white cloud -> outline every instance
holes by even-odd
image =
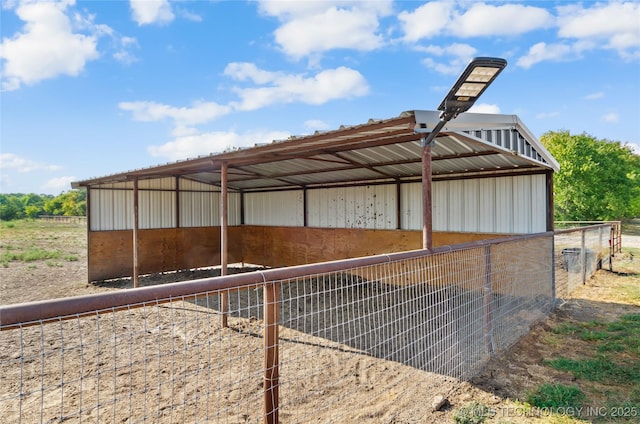
[[[494,104],[480,103],[473,106],[469,109],[469,112],[477,113],[496,114],[500,114],[501,112],[499,106]]]
[[[0,57],[4,62],[2,68],[2,88],[7,91],[19,89],[23,85],[29,85],[61,75],[75,76],[82,72],[87,62],[98,58],[99,54],[96,48],[97,36],[74,33],[70,19],[65,13],[67,7],[74,4],[73,0],[67,1],[34,3],[30,2],[20,4],[16,9],[16,14],[25,24],[21,31],[10,38],[4,38],[0,46]],[[105,34],[109,28],[105,26],[95,26],[96,32]],[[91,20],[86,18],[76,19],[83,26],[87,26]]]
[[[269,143],[275,140],[285,140],[290,134],[278,131],[264,132],[253,132],[242,134],[232,131],[227,132],[214,132],[200,133],[176,137],[173,141],[160,145],[148,147],[149,154],[155,157],[162,157],[171,160],[181,160],[223,151],[236,148],[253,146],[258,143]]]
[[[524,68],[529,68],[535,64],[543,61],[552,60],[554,61],[567,60],[569,56],[573,53],[572,47],[565,44],[548,44],[544,42],[540,42],[531,47],[526,55],[518,59],[516,64]]]
[[[150,24],[164,24],[173,21],[175,17],[170,4],[168,0],[130,0],[130,4],[133,20],[140,26]]]
[[[634,2],[618,2],[614,1],[607,3],[596,3],[592,8],[583,8],[582,4],[573,4],[566,6],[558,7],[558,35],[562,40],[556,43],[547,44],[542,42],[532,46],[527,54],[518,60],[517,65],[526,68],[543,61],[566,61],[578,58],[585,52],[597,49],[606,49],[615,50],[622,59],[629,60],[640,60],[640,3]]]
[[[602,116],[602,120],[603,120],[606,122],[612,123],[616,123],[619,122],[619,114],[614,112],[610,112]]]
[[[432,45],[417,49],[433,56],[443,57],[444,56],[448,58],[438,61],[430,57],[423,59],[422,64],[430,69],[442,74],[452,75],[456,75],[463,70],[468,63],[476,54],[477,50],[471,46],[466,44],[459,44],[456,43],[443,47]]]
[[[559,28],[558,35],[561,37],[592,41],[594,47],[604,48],[616,50],[624,58],[640,58],[640,2],[611,2],[609,3],[596,3],[593,7],[584,9],[579,5],[571,5],[559,8]]]
[[[435,1],[423,4],[412,12],[403,11],[398,15],[398,19],[401,23],[404,33],[404,40],[414,42],[424,38],[429,38],[441,34],[450,25],[454,9],[454,3],[449,1],[440,2]]]
[[[584,97],[585,100],[594,100],[599,99],[604,97],[604,92],[595,92],[589,94]]]
[[[57,171],[63,168],[61,166],[34,161],[12,153],[0,153],[0,169],[7,170],[14,170],[21,173],[27,173],[37,171]]]
[[[119,62],[126,64],[130,64],[137,61],[137,59],[130,49],[139,47],[139,45],[136,38],[132,37],[123,36],[117,39],[118,47],[117,51],[113,53],[113,57]]]
[[[398,17],[405,35],[403,39],[409,42],[413,42],[441,35],[451,35],[459,37],[498,36],[513,36],[551,26],[554,21],[553,16],[543,8],[514,4],[508,4],[495,6],[484,3],[467,2],[457,3],[449,1],[436,1],[423,4],[412,12],[401,12]],[[470,5],[468,9],[463,9]]]
[[[119,108],[126,111],[132,112],[134,120],[151,122],[158,121],[168,118],[173,120],[179,126],[195,125],[205,123],[224,115],[232,111],[230,107],[211,102],[205,102],[201,101],[195,102],[192,107],[175,107],[154,102],[144,101],[138,101],[136,102],[123,102],[119,103]]]
[[[40,187],[45,191],[53,193],[57,193],[69,190],[72,182],[76,181],[78,179],[73,176],[63,176],[61,177],[53,178],[49,180],[43,185]]]
[[[326,130],[330,128],[329,124],[324,121],[320,120],[308,120],[304,122],[304,126],[309,129],[313,131],[319,131]]]
[[[289,74],[261,70],[251,63],[231,63],[226,67],[224,74],[238,81],[249,81],[262,86],[246,88],[234,87],[234,91],[240,96],[241,101],[232,104],[236,109],[245,111],[254,110],[274,104],[280,104],[297,102],[311,104],[322,104],[335,99],[358,97],[365,95],[370,91],[365,79],[359,72],[349,68],[341,67],[322,71],[311,77],[298,74]]]
[[[449,28],[449,33],[462,37],[495,36],[506,36],[517,35],[543,28],[547,28],[553,24],[554,20],[553,16],[545,9],[536,7],[516,4],[508,4],[496,6],[483,3],[472,3],[471,7],[463,13],[456,16]]]
[[[389,15],[392,11],[392,1],[385,0],[372,2],[334,1],[301,2],[263,1],[259,2],[260,11],[264,14],[276,17],[283,23],[274,33],[275,40],[285,54],[296,59],[333,49],[346,48],[364,51],[370,51],[381,47],[384,43],[384,37],[379,34],[379,17]]]

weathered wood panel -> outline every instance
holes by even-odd
[[[417,249],[421,248],[422,231],[394,230],[379,230],[267,226],[233,226],[228,228],[228,263],[241,262],[276,267],[295,265]],[[220,227],[197,227],[193,228],[180,228],[139,230],[139,271],[143,274],[220,265]],[[89,232],[88,242],[89,246],[88,273],[89,281],[131,276],[133,271],[132,230]],[[502,236],[497,234],[447,233],[434,233],[433,246],[440,246],[493,238]]]
[[[220,261],[220,227],[198,227],[191,228],[139,230],[139,273],[144,274],[219,265]],[[88,281],[94,281],[131,276],[133,272],[133,235],[131,230],[121,230],[117,231],[89,232],[88,239]],[[238,262],[242,260],[242,248],[240,228],[230,227],[229,232],[229,262]]]

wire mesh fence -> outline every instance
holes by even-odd
[[[0,392],[0,415],[8,422],[331,422],[379,422],[383,416],[414,420],[430,411],[428,397],[435,388],[451,387],[477,373],[490,356],[512,345],[553,308],[552,234],[479,243],[454,250],[442,249],[430,254],[420,251],[244,274],[101,294],[76,302],[60,300],[0,307],[0,373],[3,377]],[[220,293],[227,293],[227,328],[221,324]],[[402,396],[408,390],[417,391],[418,397]]]
[[[604,224],[557,231],[555,235],[555,262],[556,296],[561,298],[567,296],[577,287],[584,284],[593,274],[606,263],[611,269],[611,258],[614,249],[611,242],[613,233],[611,224]]]

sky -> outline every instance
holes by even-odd
[[[1,0],[0,91],[0,193],[60,194],[71,189],[71,182],[137,169],[340,127],[365,123],[370,119],[390,119],[407,110],[435,110],[472,57],[486,56],[506,58],[508,66],[475,104],[472,112],[516,114],[537,138],[549,131],[564,131],[625,143],[640,154],[640,1],[313,1],[59,0]]]

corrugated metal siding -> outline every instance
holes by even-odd
[[[175,191],[152,191],[138,190],[138,212],[139,220],[138,224],[140,229],[165,228],[174,228],[176,225],[176,208]]]
[[[90,189],[90,231],[120,230],[133,228],[133,198],[131,190],[117,189]]]
[[[376,185],[374,186],[349,187],[314,190],[308,191],[308,225],[314,227],[343,228],[393,229],[397,227],[396,185]]]
[[[220,192],[180,192],[180,227],[220,226],[220,208],[221,196]],[[240,225],[240,193],[229,193],[227,199],[228,225]]]
[[[215,223],[219,221],[219,196],[211,192],[180,192],[180,227],[187,227],[210,226],[218,225]]]
[[[498,233],[533,233],[546,231],[546,184],[544,175],[525,175],[520,176],[444,181],[434,181],[433,186],[433,230],[438,231],[456,231]],[[395,229],[397,216],[396,185],[387,185],[315,189],[307,191],[308,225],[313,227],[344,228]],[[302,226],[304,222],[303,190],[255,193],[245,193],[245,224],[252,225]],[[91,217],[90,230],[97,231],[131,229],[133,225],[133,184],[128,182],[102,185],[91,189],[90,213]],[[141,229],[154,228],[170,228],[176,226],[176,202],[175,178],[139,181],[139,224]],[[220,194],[214,186],[180,180],[180,227],[220,226]],[[401,229],[422,229],[422,192],[420,183],[401,184]],[[238,192],[228,195],[229,225],[240,225],[241,196]]]
[[[90,227],[91,231],[101,231],[133,229],[133,182],[122,183],[106,184],[91,188],[90,212],[91,220]],[[176,178],[163,178],[154,180],[140,180],[138,186],[138,195],[139,229],[163,228],[176,228],[177,207],[176,202]],[[220,195],[218,187],[186,180],[180,180],[180,186],[181,190],[179,195],[180,205],[180,227],[213,226],[220,225]],[[230,193],[228,197],[228,225],[240,225],[240,193]]]
[[[290,191],[255,193],[249,193],[245,194],[245,224],[250,225],[298,226],[304,226],[303,190],[298,190],[294,191]]]
[[[530,175],[472,180],[434,181],[432,198],[433,206],[433,231],[458,231],[488,233],[529,233],[544,232],[546,228],[546,186],[544,175]],[[422,230],[422,191],[420,182],[402,185],[402,229]]]

